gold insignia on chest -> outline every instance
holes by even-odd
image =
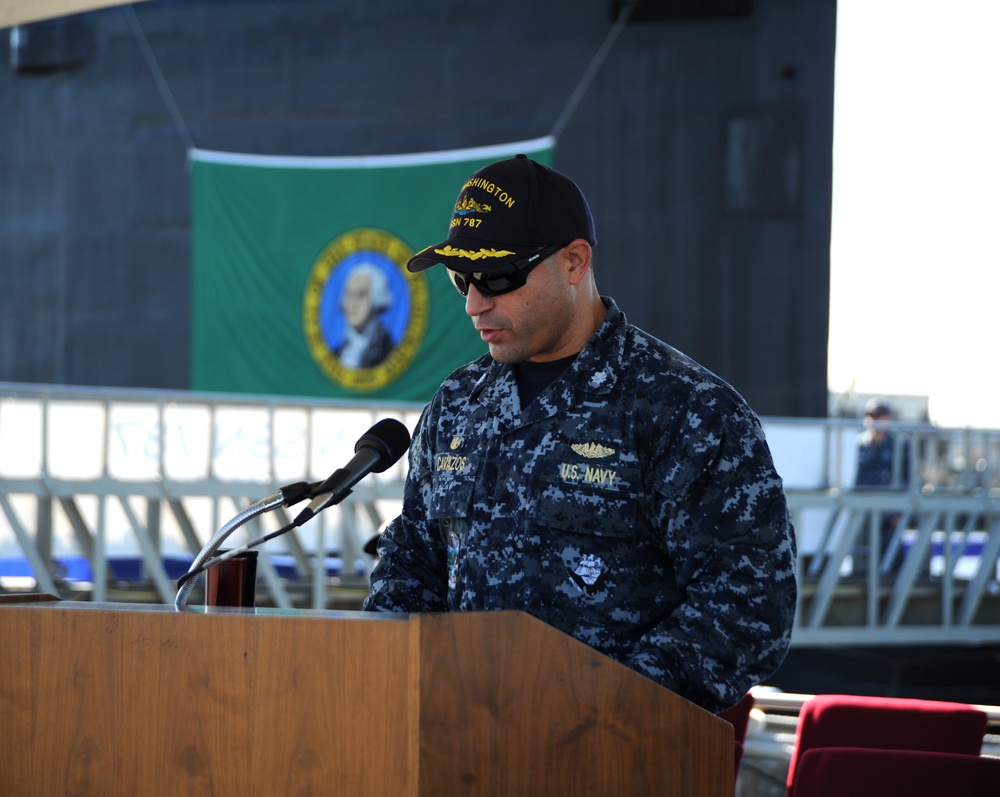
[[[452,438],[450,445],[451,450],[455,450],[459,448],[462,443],[462,439],[457,436]]]
[[[577,454],[589,459],[606,458],[616,453],[615,449],[593,442],[588,443],[579,443],[571,445],[571,449]]]

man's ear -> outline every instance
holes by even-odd
[[[564,249],[567,264],[567,274],[571,284],[578,284],[590,273],[592,253],[592,248],[588,241],[578,238],[569,243]]]

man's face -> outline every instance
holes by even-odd
[[[356,271],[348,276],[341,300],[341,308],[346,321],[353,328],[359,330],[363,328],[370,318],[372,311],[371,286],[371,276],[361,271]]]
[[[482,340],[488,344],[492,357],[499,362],[516,363],[529,360],[544,362],[575,354],[579,349],[579,342],[569,337],[574,314],[574,298],[560,259],[562,252],[558,252],[531,271],[524,286],[505,294],[494,297],[484,297],[474,285],[470,286],[465,308]]]
[[[878,423],[882,423],[893,420],[893,416],[888,413],[867,413],[864,420],[864,425],[870,429],[872,439],[876,441],[882,440],[887,436],[888,432],[885,428],[875,428],[874,424]]]

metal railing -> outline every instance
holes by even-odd
[[[176,589],[174,580],[225,521],[284,484],[322,479],[352,458],[355,441],[380,417],[397,417],[412,430],[421,406],[174,392],[73,388],[0,383],[0,589],[14,589],[27,582],[46,592],[96,600],[134,599],[145,590],[155,601],[172,602]],[[909,467],[886,490],[853,489],[859,420],[764,418],[765,431],[785,486],[799,545],[800,600],[793,645],[1000,642],[1000,585],[996,568],[1000,552],[1000,430],[943,429],[923,424],[892,424],[897,444],[910,447]],[[325,608],[340,599],[356,604],[365,590],[372,561],[362,547],[399,509],[406,458],[385,473],[370,476],[341,504],[266,545],[258,566],[263,604]],[[232,537],[233,547],[283,526],[290,518],[281,510],[254,520]],[[883,558],[878,539],[882,517],[897,517],[895,536]],[[4,576],[3,562],[27,562],[25,577]],[[65,572],[72,561],[83,565],[84,573]],[[138,562],[138,575],[121,571]]]
[[[899,464],[904,447],[910,451],[906,468],[896,467],[891,484],[878,489],[854,488],[860,421],[842,420],[765,419],[765,427],[778,469],[782,476],[798,540],[800,597],[792,643],[797,646],[983,643],[1000,641],[1000,585],[997,562],[1000,555],[1000,430],[944,429],[926,424],[882,423],[893,435]],[[883,542],[882,529],[890,518],[891,537]]]
[[[102,602],[116,586],[149,588],[161,602],[172,602],[176,589],[170,568],[185,567],[221,525],[252,502],[288,483],[321,480],[351,459],[357,439],[378,419],[391,415],[413,428],[420,406],[399,404],[389,406],[340,401],[0,384],[0,559],[25,559],[36,587],[48,593],[82,595]],[[319,608],[328,606],[330,588],[355,579],[365,581],[370,563],[362,554],[363,545],[397,509],[405,471],[405,459],[384,473],[370,476],[342,503],[268,544],[257,566],[266,591],[263,598],[281,607],[306,604]],[[285,525],[291,519],[281,510],[251,522],[233,537],[234,547]],[[83,566],[84,576],[63,577],[67,561]],[[139,562],[139,577],[128,579],[114,568],[135,570],[130,560]],[[0,585],[13,588],[19,579],[8,576]]]

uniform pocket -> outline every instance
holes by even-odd
[[[539,525],[582,534],[618,538],[634,536],[637,507],[638,470],[613,463],[597,463],[583,459],[569,458],[549,458],[543,464],[540,473],[540,493],[535,516]]]
[[[428,505],[428,515],[431,520],[442,520],[452,518],[467,518],[470,512],[478,459],[478,455],[463,455],[439,454],[435,456],[432,477],[432,489]]]
[[[427,507],[429,520],[438,528],[447,556],[447,580],[449,591],[449,601],[453,609],[459,607],[452,603],[458,600],[456,592],[464,562],[463,550],[468,536],[478,456],[439,454],[435,456],[432,478],[432,488]]]

